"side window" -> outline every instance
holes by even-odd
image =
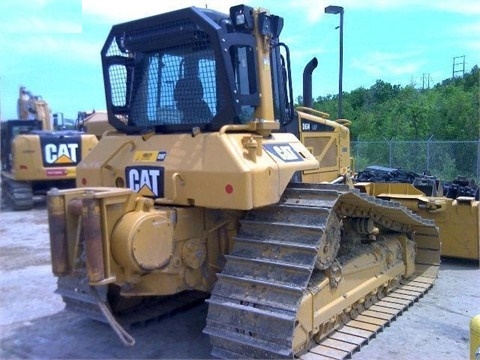
[[[237,90],[240,94],[245,95],[249,95],[254,93],[257,91],[256,84],[255,75],[252,70],[255,69],[253,50],[250,46],[245,46],[241,45],[239,46],[232,46],[230,50],[234,72],[235,78],[235,82]]]
[[[230,48],[230,54],[234,75],[235,86],[238,94],[242,96],[255,94],[258,90],[257,88],[254,51],[252,47],[247,45],[235,45]],[[242,103],[241,107],[240,120],[243,123],[248,122],[252,117],[255,110],[255,107],[251,105]]]
[[[112,105],[118,107],[122,107],[126,105],[126,85],[127,71],[126,66],[118,64],[113,64],[108,68],[109,74],[109,78],[111,82],[111,89]]]

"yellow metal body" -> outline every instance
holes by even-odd
[[[454,199],[443,197],[433,197],[427,196],[421,191],[410,184],[400,183],[357,183],[355,186],[370,195],[386,199],[390,199],[403,205],[424,218],[430,219],[434,220],[440,231],[440,239],[442,244],[441,251],[442,256],[452,257],[473,260],[480,260],[480,210],[479,201],[466,197]]]
[[[385,246],[374,244],[362,253],[353,258],[339,269],[337,275],[334,271],[329,272],[327,276],[319,280],[302,299],[298,315],[299,325],[295,328],[296,334],[295,339],[299,342],[294,347],[299,347],[307,342],[312,333],[316,334],[314,340],[319,341],[329,334],[333,330],[345,323],[345,318],[352,317],[352,311],[359,313],[382,295],[386,294],[397,285],[401,278],[411,276],[413,272],[415,260],[415,243],[402,236],[389,236]],[[337,276],[342,279],[337,286],[332,286],[332,279]]]
[[[42,129],[50,131],[53,130],[53,125],[51,119],[51,111],[49,107],[48,103],[39,96],[35,96],[24,87],[22,86],[19,90],[19,97],[17,101],[17,116],[19,120],[28,120],[33,119],[42,121]]]
[[[48,180],[48,181],[76,179],[76,165],[80,159],[76,157],[80,155],[76,152],[78,145],[81,147],[80,157],[83,158],[97,145],[98,141],[95,135],[81,134],[81,144],[48,144],[43,148],[40,139],[41,135],[37,134],[22,134],[17,136],[13,139],[12,146],[13,163],[11,171],[1,173],[6,177],[18,181],[37,181]],[[44,167],[44,155],[49,167]]]
[[[67,225],[63,236],[68,246],[67,266],[64,258],[52,261],[56,268],[71,268],[77,255],[79,227],[90,228],[89,219],[97,218],[102,223],[100,240],[103,251],[99,260],[92,262],[104,264],[100,276],[96,270],[89,271],[91,285],[113,283],[122,286],[122,295],[167,295],[190,289],[210,291],[215,281],[215,275],[222,267],[222,256],[231,249],[232,236],[244,211],[277,203],[295,171],[318,168],[318,162],[292,134],[274,133],[267,139],[253,133],[232,133],[226,128],[218,133],[167,135],[145,137],[108,134],[82,161],[77,170],[77,189],[62,191],[60,205],[52,213],[60,213]],[[76,210],[78,201],[93,198],[99,210],[97,215],[90,217]],[[137,193],[123,188],[127,185],[136,189]]]
[[[470,360],[478,360],[480,357],[480,314],[473,317],[470,322]]]
[[[114,128],[109,124],[108,120],[108,116],[106,111],[96,111],[89,115],[83,120],[81,125],[85,132],[86,133],[95,135],[99,140],[105,132],[114,130]]]
[[[256,49],[258,54],[257,59],[258,79],[259,85],[262,90],[262,101],[255,111],[255,117],[259,119],[264,119],[272,122],[274,118],[274,109],[272,100],[273,98],[271,73],[270,54],[271,50],[270,41],[270,36],[268,35],[263,36],[259,31],[258,16],[260,12],[268,12],[268,10],[259,8],[255,12],[254,20],[255,24],[253,32],[256,40]]]
[[[217,133],[204,133],[194,136],[187,134],[177,134],[146,137],[138,136],[109,135],[104,137],[91,153],[83,159],[77,170],[77,187],[95,186],[133,187],[140,195],[152,197],[157,204],[191,205],[210,208],[245,210],[277,203],[295,171],[314,169],[318,167],[318,163],[298,139],[291,134],[275,133],[268,139],[254,133],[239,133],[229,132],[227,128]],[[162,174],[157,171],[160,166]],[[158,168],[150,169],[153,165]]]
[[[127,189],[107,188],[88,188],[61,191],[61,195],[50,194],[51,199],[49,209],[50,217],[69,215],[63,233],[51,234],[51,238],[60,237],[59,244],[69,244],[63,257],[52,257],[52,264],[57,276],[68,274],[75,271],[74,260],[79,251],[80,238],[77,239],[79,228],[89,228],[93,218],[101,219],[101,238],[91,238],[92,242],[98,241],[101,250],[90,253],[86,247],[89,263],[102,264],[101,270],[97,267],[87,267],[90,285],[102,285],[113,283],[122,287],[122,295],[127,296],[158,295],[171,295],[188,289],[192,290],[211,291],[217,273],[221,267],[222,255],[229,252],[231,245],[231,238],[236,231],[237,223],[243,212],[210,210],[194,207],[153,207],[153,202],[139,196]],[[76,210],[84,205],[85,199],[92,200],[95,204],[96,213],[88,215]]]
[[[315,183],[330,182],[342,175],[350,174],[354,171],[350,154],[350,135],[348,127],[351,123],[347,120],[342,120],[333,121],[328,119],[329,115],[309,108],[299,107],[297,109],[300,139],[301,141],[319,162],[320,166],[313,170],[304,171],[302,174],[302,181],[308,183]]]

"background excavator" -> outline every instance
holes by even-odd
[[[279,39],[284,19],[267,11],[238,4],[228,14],[192,7],[113,26],[101,52],[109,124],[117,130],[107,133],[77,167],[77,188],[48,191],[48,210],[53,273],[58,277],[58,291],[70,309],[108,322],[127,346],[135,341],[120,325],[141,317],[156,317],[164,308],[168,312],[202,293],[210,297],[205,332],[210,335],[213,356],[229,358],[320,358],[333,353],[346,358],[430,288],[436,278],[440,259],[440,246],[437,226],[395,203],[370,196],[339,182],[350,172],[349,133],[347,120],[333,121],[308,106],[294,109],[288,47]],[[307,86],[310,81],[314,60],[305,67]]]
[[[98,142],[95,136],[71,130],[63,130],[63,116],[59,114],[51,114],[48,104],[41,96],[34,95],[24,87],[20,87],[17,109],[18,119],[1,122],[1,164],[2,198],[8,202],[14,210],[27,210],[32,208],[34,204],[34,195],[45,194],[50,187],[69,188],[75,185],[76,167],[80,161]]]

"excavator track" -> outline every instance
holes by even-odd
[[[18,181],[7,178],[2,176],[2,196],[7,202],[11,204],[13,210],[28,210],[32,209],[34,204],[33,197],[33,193],[31,185],[27,182],[23,181]]]
[[[302,357],[306,359],[323,359],[331,354],[348,356],[358,349],[380,329],[395,318],[393,311],[400,311],[421,296],[432,284],[437,275],[439,260],[438,230],[430,220],[424,220],[396,203],[380,200],[354,190],[349,190],[346,186],[291,184],[286,190],[280,202],[275,205],[250,211],[242,221],[233,251],[228,255],[226,264],[218,279],[209,302],[207,325],[204,332],[210,335],[214,356],[222,358],[285,358]],[[294,332],[297,325],[297,312],[306,293],[315,291],[317,280],[328,276],[333,284],[335,277],[336,255],[340,240],[340,219],[353,218],[372,218],[376,223],[392,232],[415,235],[416,247],[415,274],[405,284],[399,281],[390,283],[388,287],[379,286],[367,299],[363,298],[336,315],[344,320],[341,325],[329,328],[326,323],[320,326],[324,331],[317,343],[311,338],[308,345],[294,350]],[[349,328],[357,329],[349,334]],[[361,327],[363,319],[367,325]],[[331,347],[334,342],[337,348]]]

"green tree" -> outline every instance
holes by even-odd
[[[361,87],[343,94],[343,105],[344,117],[352,121],[351,132],[351,140],[426,140],[432,137],[436,140],[476,140],[480,138],[480,68],[476,65],[465,76],[442,80],[431,89],[417,89],[411,85],[403,87],[391,84],[382,80],[377,80],[369,89]],[[328,95],[315,98],[312,106],[318,110],[329,113],[332,119],[336,118],[338,107],[338,95]],[[301,97],[296,100],[300,103]]]

